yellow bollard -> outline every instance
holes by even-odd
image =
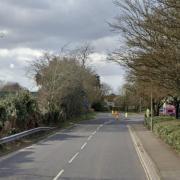
[[[126,119],[128,117],[128,113],[126,111],[125,116]]]

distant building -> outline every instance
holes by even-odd
[[[110,94],[110,95],[104,97],[105,107],[111,109],[113,108],[111,107],[115,107],[115,101],[117,97],[118,96],[114,94]]]

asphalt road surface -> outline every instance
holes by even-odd
[[[34,145],[18,151],[0,159],[0,179],[9,180],[56,180],[60,179],[65,180],[145,180],[146,178],[145,173],[142,167],[135,149],[130,135],[126,126],[127,122],[125,120],[117,121],[112,118],[110,114],[101,114],[96,120],[92,120],[77,124],[75,127],[59,132],[45,140]]]

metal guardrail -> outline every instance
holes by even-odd
[[[53,127],[40,127],[32,129],[25,131],[23,131],[23,132],[8,136],[0,139],[0,144],[3,144],[17,140],[29,135],[30,135],[37,132],[51,130],[56,128]]]

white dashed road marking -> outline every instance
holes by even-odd
[[[71,164],[69,163],[73,163],[72,162],[79,154],[79,152],[77,152],[69,161],[68,163]]]
[[[88,139],[89,141],[92,137],[92,135],[88,137]]]
[[[95,131],[91,134],[95,135],[96,133],[96,131]]]
[[[64,170],[65,169],[62,169],[53,180],[58,180],[59,177],[63,174]]]
[[[84,149],[84,148],[87,144],[87,142],[85,143],[81,146],[81,150]]]
[[[97,130],[92,133],[93,134],[89,136],[88,139],[89,141],[93,136],[94,135],[95,135],[100,128],[104,126],[103,125],[103,124],[99,125],[99,127],[97,127]],[[58,180],[63,173],[64,173],[64,169],[62,169],[53,180]],[[79,155],[79,152],[77,152],[68,162],[70,165],[72,163],[75,158]],[[87,143],[86,141],[81,147],[81,151],[82,150],[86,147]],[[107,124],[111,122],[105,122],[104,124]]]

